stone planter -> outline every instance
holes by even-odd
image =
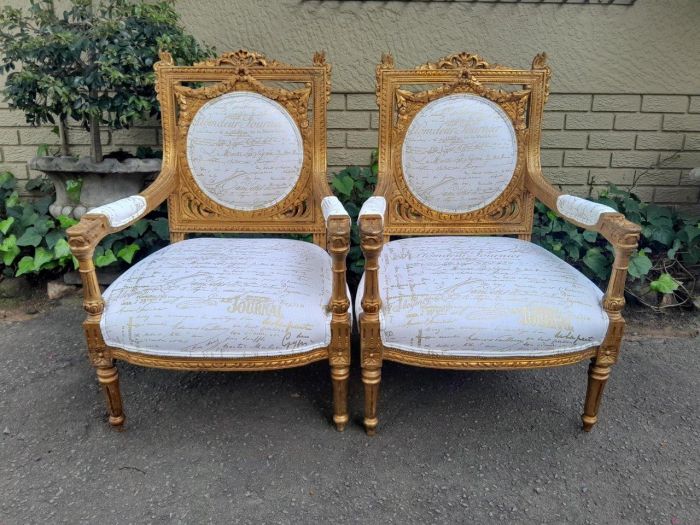
[[[107,159],[97,164],[89,158],[77,159],[73,157],[55,157],[45,156],[32,158],[28,163],[30,169],[44,172],[54,184],[56,189],[56,200],[48,210],[53,217],[64,215],[78,219],[91,209],[140,192],[143,188],[145,179],[160,172],[161,159],[129,159],[120,162],[115,159]],[[82,179],[79,202],[72,201],[66,190],[66,181]]]

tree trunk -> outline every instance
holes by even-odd
[[[91,156],[94,161],[98,163],[103,161],[103,157],[101,140],[100,133],[100,118],[97,116],[92,116],[90,120],[91,153]]]
[[[67,128],[65,118],[61,117],[58,122],[58,130],[60,142],[60,151],[62,156],[70,156],[70,150],[69,141],[67,133]]]

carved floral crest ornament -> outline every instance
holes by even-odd
[[[551,72],[544,53],[536,56],[529,71],[491,64],[476,54],[459,53],[410,69],[396,69],[392,55],[384,55],[376,69],[379,116],[379,167],[376,194],[365,203],[359,214],[360,243],[365,257],[365,271],[356,302],[361,338],[362,378],[365,390],[365,429],[372,435],[378,426],[377,404],[382,362],[386,359],[419,366],[459,369],[500,369],[560,366],[591,358],[583,421],[585,431],[596,423],[601,394],[620,348],[624,322],[620,313],[624,304],[623,292],[629,256],[636,247],[640,228],[612,209],[570,195],[562,195],[543,178],[540,161],[540,139],[543,108],[548,96]],[[614,245],[616,257],[605,294],[575,269],[530,241],[535,197],[573,224],[600,233]]]
[[[323,53],[315,53],[311,67],[296,67],[266,58],[263,54],[239,50],[187,67],[175,66],[169,53],[163,52],[155,66],[157,92],[161,107],[164,144],[163,170],[151,186],[140,194],[93,210],[68,232],[71,249],[79,261],[84,288],[85,328],[89,353],[107,400],[110,424],[121,429],[124,417],[115,358],[144,366],[184,370],[267,370],[297,366],[328,359],[333,387],[334,422],[340,431],[347,424],[347,384],[349,375],[351,322],[345,275],[350,232],[350,217],[328,186],[326,172],[326,106],[330,92],[330,68]],[[102,293],[99,288],[92,259],[96,245],[107,235],[127,227],[167,200],[171,245],[139,261]],[[314,243],[278,238],[185,238],[190,233],[217,233],[221,232],[304,233],[312,235]],[[296,85],[288,90],[273,84]]]

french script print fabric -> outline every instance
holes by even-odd
[[[101,331],[107,345],[147,354],[187,357],[227,358],[296,354],[327,346],[330,342],[331,313],[326,308],[332,296],[331,258],[323,249],[311,243],[285,239],[237,239],[197,238],[169,245],[136,264],[116,280],[104,293],[105,308],[101,321]]]
[[[617,213],[617,211],[611,207],[598,203],[593,202],[576,196],[568,195],[560,195],[557,199],[556,203],[558,212],[567,217],[574,220],[583,225],[594,225],[599,221],[599,216],[603,213]]]
[[[205,104],[194,117],[187,134],[187,158],[192,176],[205,194],[219,204],[236,210],[249,211],[267,208],[283,200],[293,189],[299,178],[303,161],[303,142],[298,127],[286,109],[276,102],[256,93],[248,92],[235,92],[218,97]]]
[[[98,214],[106,216],[111,227],[117,227],[122,226],[138,218],[143,214],[147,207],[147,203],[144,197],[137,195],[133,195],[89,210],[88,214]]]
[[[402,152],[402,167],[406,184],[416,199],[433,210],[450,213],[464,213],[482,208],[497,198],[507,187],[513,176],[517,160],[517,141],[514,129],[506,113],[496,104],[482,97],[468,94],[456,94],[443,97],[428,104],[418,112],[411,123],[405,137]]]
[[[591,281],[565,262],[535,244],[517,239],[501,237],[426,237],[396,240],[385,244],[380,259],[379,283],[382,305],[380,310],[381,338],[385,346],[423,354],[483,357],[543,356],[575,352],[601,344],[607,330],[608,318],[602,307],[603,294]],[[356,304],[357,312],[361,310],[362,282]]]

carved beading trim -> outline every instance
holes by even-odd
[[[513,369],[536,368],[563,366],[576,363],[596,355],[597,348],[592,348],[579,352],[556,356],[492,358],[446,356],[417,354],[384,346],[383,353],[383,358],[389,360],[410,365],[433,368],[456,369],[475,369],[479,370],[490,369]]]

